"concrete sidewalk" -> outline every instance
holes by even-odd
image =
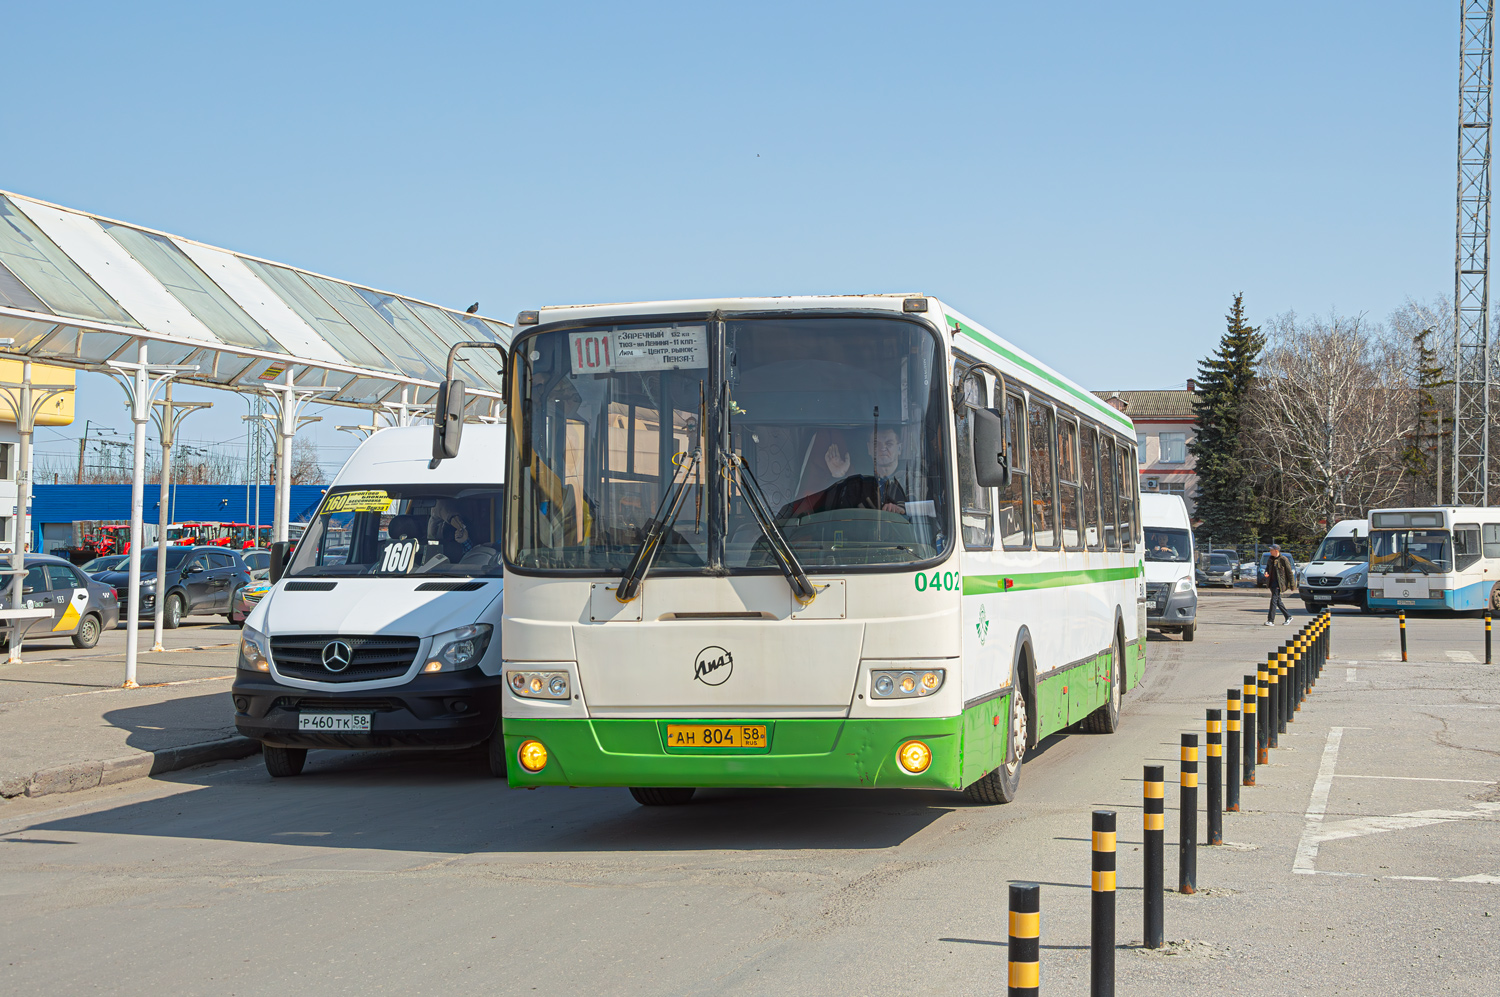
[[[236,734],[228,690],[234,669],[238,630],[220,626],[187,626],[166,635],[168,651],[149,654],[150,630],[141,633],[137,689],[123,690],[125,631],[107,632],[97,648],[83,651],[57,642],[26,644],[20,665],[0,664],[0,797],[35,796],[80,790],[259,752],[259,745]]]

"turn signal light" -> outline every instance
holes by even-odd
[[[931,763],[932,757],[930,748],[922,742],[913,740],[905,743],[898,749],[897,756],[900,766],[910,774],[919,774],[927,770]]]
[[[539,772],[546,766],[548,759],[547,749],[538,741],[532,740],[524,741],[518,751],[518,760],[523,769],[529,772]]]

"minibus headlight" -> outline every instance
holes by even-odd
[[[242,631],[238,660],[238,669],[262,672],[268,672],[270,668],[269,642],[264,635],[246,625]]]
[[[1190,592],[1193,588],[1193,581],[1191,577],[1184,576],[1177,581],[1174,587],[1176,592]]]
[[[515,695],[525,698],[567,700],[570,696],[570,681],[568,673],[563,671],[508,671],[505,679],[507,684]]]
[[[945,669],[928,669],[924,670],[871,671],[871,686],[872,698],[883,699],[914,698],[928,696],[941,688],[945,679]]]
[[[436,635],[432,640],[433,652],[424,668],[424,672],[456,671],[477,665],[483,656],[493,631],[492,624],[473,624]]]

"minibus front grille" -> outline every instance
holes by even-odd
[[[421,639],[413,636],[362,636],[335,634],[272,636],[271,641],[272,657],[278,671],[284,676],[326,682],[352,682],[397,677],[405,674],[415,659]],[[348,664],[341,669],[328,667],[325,663],[325,653],[335,641],[348,647]],[[326,657],[336,666],[341,664],[340,653],[329,653]]]
[[[485,586],[486,582],[440,581],[429,581],[418,585],[415,590],[419,592],[428,591],[444,591],[467,592],[480,590]]]
[[[312,710],[346,711],[355,712],[393,712],[404,708],[404,704],[399,700],[386,698],[328,698],[306,697],[280,697],[273,704],[273,709],[281,709],[305,711]]]
[[[285,586],[285,591],[332,591],[336,586],[337,582],[295,581],[290,581]]]

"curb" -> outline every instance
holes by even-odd
[[[8,798],[22,796],[33,797],[78,791],[115,784],[213,762],[239,759],[261,752],[260,741],[237,736],[226,739],[172,747],[153,752],[138,752],[127,756],[101,761],[81,762],[39,770],[28,777],[22,776],[0,782],[0,797]]]

